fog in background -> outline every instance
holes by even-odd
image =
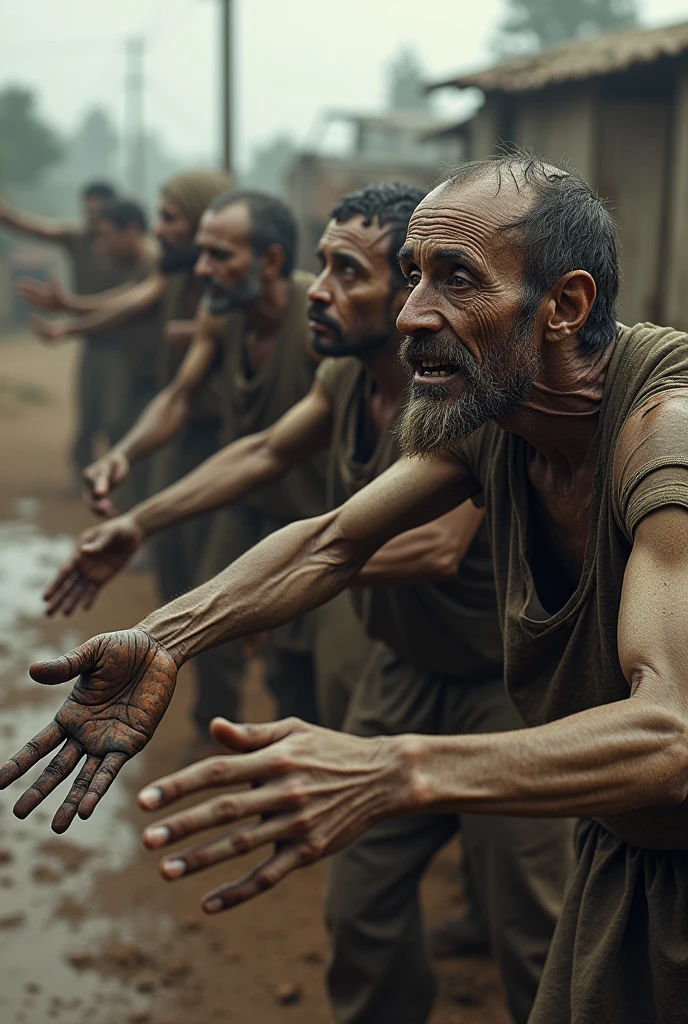
[[[430,79],[489,64],[496,25],[505,12],[502,0],[393,0],[234,0],[236,37],[236,148],[239,167],[247,168],[253,148],[283,132],[301,146],[313,129],[318,110],[330,108],[379,109],[385,98],[385,67],[400,50],[411,46]],[[61,132],[72,133],[89,108],[104,107],[121,130],[124,104],[124,39],[142,35],[146,41],[146,120],[166,150],[183,161],[213,160],[218,150],[219,3],[210,0],[5,0],[0,5],[0,86],[20,82],[36,89],[41,113]],[[688,19],[688,0],[643,0],[640,5],[641,22],[650,25]],[[462,98],[447,93],[434,100],[440,112],[461,112]]]

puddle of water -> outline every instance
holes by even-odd
[[[168,929],[168,921],[147,921],[144,909],[140,916],[128,914],[126,923],[93,913],[97,887],[109,873],[126,872],[140,849],[139,831],[126,817],[132,795],[122,782],[113,787],[89,823],[76,820],[65,837],[54,837],[48,825],[68,788],[65,783],[24,823],[12,817],[10,807],[47,765],[47,759],[0,797],[0,1020],[37,1023],[54,1018],[76,1022],[126,1021],[129,1011],[146,1006],[146,1000],[117,978],[105,978],[93,971],[78,971],[66,960],[70,953],[101,949],[112,941],[127,942],[148,933],[157,945]],[[66,687],[41,688],[28,677],[27,666],[32,661],[52,657],[76,645],[82,638],[71,629],[61,633],[58,645],[47,641],[42,613],[42,590],[73,548],[73,537],[43,535],[37,525],[38,503],[26,499],[16,506],[17,520],[0,524],[0,762],[47,724],[67,693]],[[138,775],[135,764],[124,775]],[[113,1017],[113,1005],[123,1009]]]

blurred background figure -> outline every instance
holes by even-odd
[[[83,223],[77,224],[49,218],[15,209],[0,199],[0,225],[40,240],[60,245],[68,255],[71,266],[74,289],[77,295],[87,295],[121,287],[126,281],[126,261],[121,261],[108,254],[105,247],[96,245],[96,225],[103,205],[115,197],[115,188],[104,182],[91,182],[82,191]],[[72,452],[75,474],[70,488],[77,493],[81,491],[80,473],[94,458],[96,440],[102,436],[112,443],[118,436],[118,401],[117,382],[121,376],[121,355],[119,341],[115,333],[97,336],[85,334],[78,374],[77,397],[79,416]],[[50,288],[44,291],[45,308],[61,309],[59,289],[54,287],[52,304]]]

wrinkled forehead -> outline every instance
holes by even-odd
[[[370,223],[366,225],[366,218],[362,215],[356,215],[343,223],[331,218],[326,226],[319,243],[320,250],[342,251],[370,259],[382,258],[387,260],[389,255],[390,224],[381,227],[377,218],[373,217]]]
[[[491,176],[458,184],[443,183],[426,196],[416,209],[409,224],[405,249],[416,259],[432,260],[435,253],[453,249],[464,250],[480,263],[487,265],[508,258],[512,260],[518,258],[503,228],[523,215],[528,207],[528,199],[508,184],[495,188],[495,179]]]

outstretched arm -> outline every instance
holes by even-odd
[[[89,295],[78,295],[65,289],[57,278],[52,276],[47,283],[31,277],[21,277],[16,283],[16,293],[28,303],[43,312],[67,312],[80,313],[91,312],[105,306],[113,300],[120,297],[137,285],[131,281],[105,291]]]
[[[32,326],[38,335],[48,341],[56,341],[73,335],[98,333],[113,328],[145,312],[157,303],[164,293],[167,286],[166,277],[155,271],[142,281],[114,292],[112,296],[94,305],[92,311],[76,317],[58,321],[49,321],[35,316],[32,321]]]
[[[322,386],[316,380],[309,394],[266,431],[242,438],[227,446],[179,481],[134,508],[127,514],[88,529],[79,537],[76,553],[62,568],[46,592],[47,614],[60,610],[69,615],[79,606],[90,607],[98,590],[129,562],[146,538],[172,524],[240,499],[281,476],[297,463],[303,462],[328,445],[331,428],[331,408]]]
[[[337,509],[320,517],[296,522],[270,535],[212,580],[149,616],[141,625],[184,662],[209,647],[274,628],[331,599],[349,584],[376,550],[395,535],[436,518],[480,489],[465,467],[450,456],[440,455],[428,460],[400,460],[385,473]]]
[[[618,632],[620,663],[629,685],[629,697],[539,727],[504,733],[448,737],[406,736],[365,739],[345,736],[292,720],[260,726],[240,726],[216,719],[212,734],[239,756],[212,758],[152,784],[138,796],[144,809],[162,808],[191,793],[229,785],[233,790],[184,811],[167,815],[144,832],[148,847],[158,849],[214,826],[229,825],[230,833],[165,856],[161,864],[162,876],[170,881],[262,846],[274,844],[274,852],[243,877],[205,895],[202,906],[210,914],[244,902],[280,881],[289,872],[341,848],[378,820],[390,816],[427,812],[478,813],[573,817],[608,815],[654,805],[679,805],[688,797],[688,509],[667,506],[640,521],[625,576]]]
[[[91,792],[101,759],[109,752],[118,756],[100,772],[111,780],[125,761],[149,741],[171,697],[176,667],[200,651],[232,639],[268,630],[333,597],[344,587],[376,549],[395,534],[446,512],[479,489],[464,467],[448,457],[437,457],[416,463],[402,461],[332,514],[292,525],[271,535],[209,583],[162,608],[131,631],[94,638],[55,664],[32,666],[33,677],[46,682],[64,682],[81,672],[77,685],[52,724],[0,769],[0,789],[19,778],[61,742],[75,739],[79,746],[63,750],[41,779],[17,805],[17,813],[28,814],[54,787],[69,776],[82,754],[98,760],[88,762],[87,792]],[[91,814],[94,796],[84,804],[78,800],[81,815]],[[60,819],[54,827],[70,824]]]
[[[0,200],[0,226],[15,231],[43,240],[56,243],[62,242],[75,232],[74,226],[65,221],[23,211],[15,208],[3,200]]]
[[[461,560],[472,542],[483,520],[484,510],[476,508],[470,500],[433,521],[394,537],[375,553],[350,584],[356,587],[395,587],[447,581],[453,579],[457,574]]]
[[[144,410],[135,424],[111,450],[84,471],[84,479],[89,495],[92,510],[99,515],[113,515],[116,511],[109,497],[111,491],[126,477],[132,464],[161,448],[181,430],[190,415],[192,399],[204,382],[211,370],[217,355],[216,322],[205,318],[199,321],[197,334],[173,381],[159,392]]]

